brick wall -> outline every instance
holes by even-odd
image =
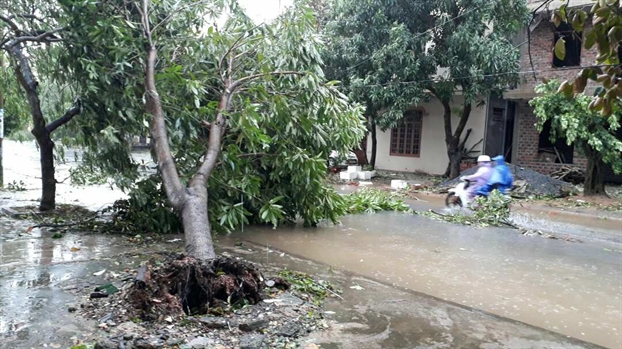
[[[516,158],[513,162],[517,165],[529,168],[544,174],[550,174],[561,167],[566,165],[546,162],[540,159],[538,151],[539,133],[536,128],[537,118],[534,114],[532,109],[526,100],[517,101],[516,118],[517,122],[514,127],[518,127],[518,133]],[[578,149],[574,148],[574,154],[573,165],[584,169],[588,161],[582,155],[578,153]]]
[[[528,95],[535,96],[533,91],[535,86],[542,83],[543,79],[551,79],[564,80],[572,78],[577,75],[581,68],[580,66],[575,67],[553,68],[554,51],[554,39],[555,33],[553,24],[545,17],[531,34],[531,57],[533,64],[533,69],[530,61],[526,44],[521,49],[521,71],[525,72],[535,70],[536,80],[532,73],[521,74],[521,84],[517,89]],[[537,118],[534,114],[526,99],[519,99],[517,103],[515,127],[518,127],[515,158],[513,162],[517,165],[532,169],[544,174],[549,174],[566,165],[546,162],[540,158],[538,150],[539,134],[536,128]],[[584,66],[594,64],[597,53],[596,49],[587,50],[582,47],[580,65]],[[587,160],[575,150],[574,153],[573,166],[585,168]],[[588,24],[585,29],[590,29],[592,25]]]
[[[521,84],[518,89],[526,92],[533,91],[534,87],[541,83],[543,79],[552,79],[565,80],[576,76],[580,70],[580,66],[574,67],[553,68],[554,48],[554,25],[545,17],[531,34],[531,44],[526,44],[521,47],[521,71],[525,73],[521,74]],[[594,46],[590,51],[582,47],[580,65],[585,66],[594,64],[596,56],[599,54]],[[530,63],[528,45],[530,46],[533,65],[533,69]],[[532,71],[537,71],[535,81],[532,73],[526,73]],[[591,29],[591,25],[587,24],[586,30]]]

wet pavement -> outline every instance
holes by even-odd
[[[505,319],[470,308],[446,302],[429,296],[390,286],[353,273],[342,271],[290,255],[274,249],[248,243],[243,247],[232,247],[235,237],[221,239],[219,243],[231,254],[242,255],[249,260],[269,265],[284,267],[309,273],[317,277],[330,281],[343,291],[342,295],[343,299],[331,298],[326,302],[326,316],[335,321],[329,330],[313,333],[307,341],[319,344],[321,348],[331,349],[446,348],[530,348],[534,349],[573,348],[597,348],[598,346],[584,342],[528,325]]]
[[[391,213],[345,217],[341,226],[324,225],[317,228],[285,227],[275,230],[265,227],[246,227],[244,232],[218,239],[218,249],[259,262],[306,272],[328,279],[344,290],[343,300],[332,299],[327,302],[327,316],[337,321],[330,330],[314,334],[309,340],[328,348],[592,348],[589,342],[611,348],[622,348],[622,254],[620,245],[609,240],[587,239],[583,244],[523,236],[510,229],[478,229],[437,222],[424,217]],[[94,273],[102,269],[133,268],[152,251],[180,249],[181,243],[161,243],[148,246],[130,244],[125,237],[68,233],[62,239],[52,239],[50,231],[35,229],[26,234],[29,223],[0,216],[0,348],[67,348],[78,339],[90,340],[97,335],[96,324],[68,313],[67,306],[78,302],[75,293],[87,295],[85,289],[102,282]],[[59,184],[60,202],[85,204],[94,209],[123,195],[105,186],[75,188]],[[36,158],[26,145],[8,145],[5,165],[7,182],[33,173],[24,167],[7,167],[10,160],[23,164]],[[0,205],[35,204],[40,192],[30,190],[22,193],[3,193]],[[26,188],[38,186],[38,179],[25,177]],[[554,229],[580,228],[555,222]],[[242,249],[234,246],[237,239],[248,241]]]
[[[608,347],[617,348],[622,347],[622,253],[619,245],[597,241],[578,243],[524,236],[514,230],[494,228],[480,229],[438,222],[420,216],[391,213],[380,213],[373,215],[360,215],[345,217],[341,226],[325,225],[315,229],[293,228],[278,229],[251,227],[240,233],[234,234],[237,238],[284,251],[300,257],[331,265],[387,284],[397,286],[522,322]]]

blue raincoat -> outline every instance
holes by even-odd
[[[503,194],[507,194],[512,188],[513,181],[513,177],[509,168],[505,162],[505,158],[501,155],[498,156],[491,159],[496,162],[496,166],[494,167],[491,175],[486,185],[479,188],[477,195],[487,196],[492,190],[497,189]]]

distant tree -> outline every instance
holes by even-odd
[[[524,0],[412,0],[406,1],[380,0],[333,0],[329,5],[328,15],[329,21],[324,30],[330,47],[326,54],[329,77],[343,82],[351,98],[365,105],[372,137],[372,163],[375,158],[375,126],[385,129],[395,126],[403,116],[405,110],[431,98],[437,99],[443,106],[444,131],[449,161],[446,175],[453,178],[460,174],[460,162],[465,155],[463,134],[473,107],[489,94],[499,94],[518,80],[519,62],[519,51],[511,41],[512,36],[526,24],[528,11]],[[465,99],[459,111],[451,108],[455,95],[460,95]],[[453,126],[452,117],[454,113],[459,115],[459,123]],[[438,74],[438,68],[446,68],[442,74]]]
[[[36,0],[22,0],[12,1],[0,0],[0,50],[8,55],[17,81],[23,90],[29,107],[33,125],[32,132],[39,146],[40,154],[42,185],[42,195],[39,208],[43,211],[55,209],[56,185],[54,161],[54,150],[55,144],[52,138],[53,132],[73,119],[82,110],[77,102],[63,112],[61,116],[55,119],[47,118],[42,107],[40,79],[46,69],[59,69],[57,60],[52,67],[47,66],[50,62],[49,57],[56,57],[55,47],[62,41],[65,30],[60,20],[54,3]],[[39,64],[42,60],[47,64]]]
[[[530,102],[538,119],[537,127],[541,130],[545,122],[551,121],[551,137],[553,141],[560,137],[565,139],[569,145],[574,144],[588,159],[584,187],[584,195],[606,195],[604,184],[604,164],[610,165],[616,173],[622,173],[622,140],[616,137],[616,132],[620,127],[622,119],[622,105],[619,99],[613,106],[612,112],[608,117],[604,117],[597,111],[589,107],[595,98],[581,94],[576,95],[573,99],[568,99],[557,91],[560,85],[559,81],[551,81],[536,87],[536,92],[542,95],[530,100]]]

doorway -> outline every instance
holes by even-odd
[[[492,157],[499,155],[503,155],[507,162],[512,162],[512,152],[514,129],[516,106],[515,102],[495,97],[490,97],[487,110],[484,151],[483,153]]]

